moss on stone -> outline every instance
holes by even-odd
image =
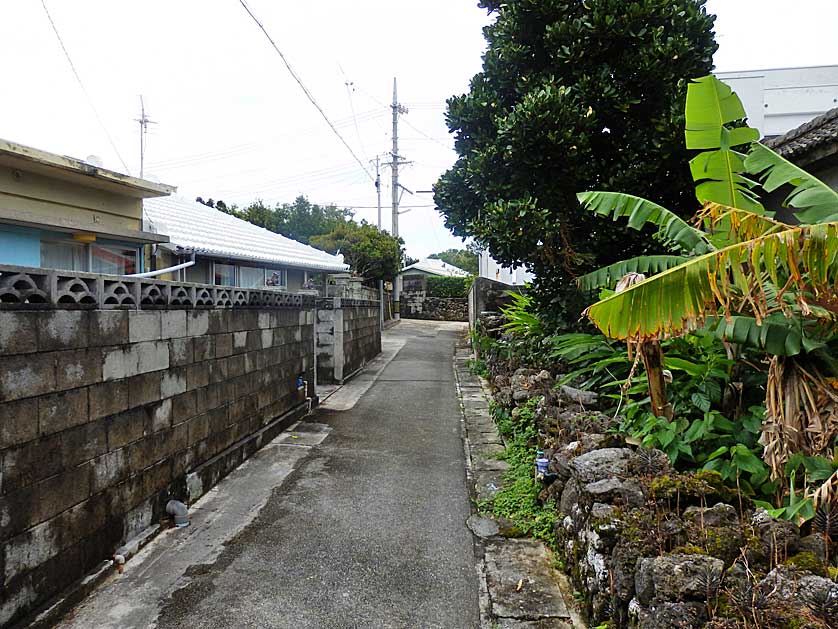
[[[698,546],[690,544],[679,546],[672,550],[672,554],[699,555],[706,555],[711,554],[704,549]]]
[[[827,577],[827,572],[825,564],[811,552],[801,552],[781,562],[783,566],[802,571],[808,571],[818,576]]]

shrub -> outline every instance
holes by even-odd
[[[466,297],[473,281],[474,277],[455,277],[433,276],[427,276],[427,295],[431,297],[450,298],[461,298]]]

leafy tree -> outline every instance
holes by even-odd
[[[582,302],[572,280],[586,271],[635,255],[657,251],[657,244],[646,239],[627,239],[620,231],[604,226],[579,206],[574,193],[581,189],[621,190],[654,200],[687,216],[696,208],[682,135],[686,77],[708,74],[716,47],[712,31],[714,18],[706,13],[702,0],[483,0],[479,4],[497,17],[484,31],[488,44],[482,71],[472,79],[469,93],[448,99],[447,120],[460,159],[435,184],[435,202],[446,218],[446,225],[459,237],[471,236],[488,248],[495,259],[506,265],[528,264],[537,276],[534,293],[542,307],[575,323]]]
[[[277,226],[275,230],[284,235],[295,240],[308,244],[313,236],[326,234],[348,221],[352,220],[353,212],[348,209],[341,209],[334,205],[321,205],[311,203],[306,197],[301,195],[296,198],[293,203],[287,203],[277,206],[275,212],[277,216]]]
[[[403,260],[403,266],[402,268],[412,265],[420,261],[416,258],[412,257],[406,254],[405,253]]]
[[[313,236],[310,243],[313,246],[333,254],[341,253],[354,272],[367,279],[375,279],[392,280],[398,273],[403,253],[403,241],[392,236],[365,221],[358,223],[347,221],[339,224],[329,233]]]
[[[469,249],[453,249],[453,248],[442,252],[433,254],[427,257],[434,259],[438,259],[468,272],[473,275],[477,275],[479,270],[478,257],[477,253]]]

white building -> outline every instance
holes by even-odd
[[[729,85],[737,94],[743,103],[750,126],[758,129],[764,139],[782,135],[838,106],[838,65],[825,66],[756,70],[716,73],[717,78]]]
[[[491,257],[488,250],[482,250],[479,255],[479,276],[504,283],[510,285],[521,285],[532,282],[535,276],[524,267],[507,267],[503,266]]]

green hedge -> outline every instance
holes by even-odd
[[[464,277],[454,277],[432,276],[427,276],[427,295],[431,297],[440,297],[444,298],[461,297],[466,297],[474,279],[474,276]]]

